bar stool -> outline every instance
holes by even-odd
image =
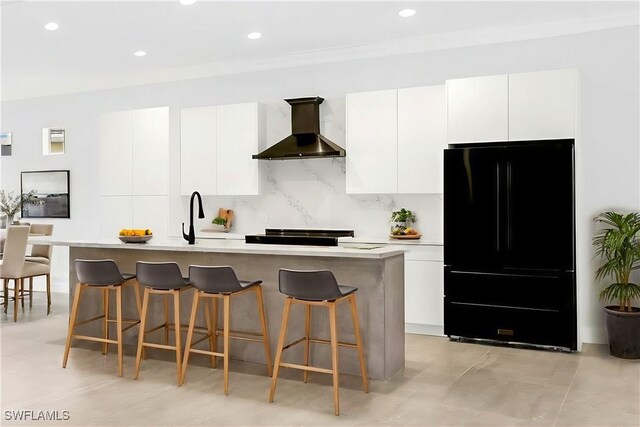
[[[368,394],[368,382],[361,337],[359,327],[355,295],[357,288],[338,284],[332,272],[327,270],[311,271],[302,271],[279,269],[279,291],[287,296],[284,306],[281,329],[279,337],[274,370],[269,398],[270,404],[274,399],[279,369],[281,367],[299,369],[304,371],[304,382],[307,383],[309,371],[333,374],[333,381],[335,415],[339,415],[339,381],[338,358],[338,346],[357,348],[359,359],[364,392]],[[336,305],[347,300],[350,305],[354,328],[356,343],[349,343],[339,342],[337,338],[336,315]],[[301,304],[305,306],[305,336],[286,345],[284,343],[286,336],[290,310],[292,304]],[[329,311],[330,340],[310,338],[311,310],[312,306],[327,307]],[[309,366],[309,349],[311,343],[331,344],[332,369],[327,369]],[[304,365],[285,363],[281,361],[283,351],[304,341]]]
[[[145,347],[149,347],[170,350],[174,350],[176,354],[177,376],[178,385],[180,385],[182,361],[180,310],[180,296],[183,291],[191,288],[189,280],[182,277],[178,264],[171,262],[136,262],[136,273],[138,282],[145,287],[143,298],[140,332],[138,342],[134,378],[138,380],[141,362]],[[149,303],[151,295],[165,295],[165,322],[148,330],[145,330]],[[163,328],[165,332],[165,343],[161,344],[146,342],[143,337],[147,334]],[[168,301],[172,296],[173,301],[174,315],[174,323],[169,323]],[[175,345],[169,345],[168,333],[171,328],[175,332]]]
[[[195,290],[184,358],[184,364],[181,385],[184,381],[190,353],[212,355],[212,367],[217,367],[217,357],[223,357],[224,379],[224,394],[228,396],[228,374],[230,338],[263,343],[268,375],[272,375],[272,368],[268,334],[264,310],[261,280],[253,281],[239,281],[233,269],[228,266],[197,266],[191,265],[189,269],[189,276]],[[230,330],[230,302],[231,298],[250,291],[256,293],[257,306],[262,330],[262,334]],[[206,321],[211,324],[210,351],[195,349],[191,347],[202,340],[191,343],[199,301],[203,298],[211,298],[213,316]],[[218,310],[218,299],[223,300],[223,327],[222,332],[217,328]],[[223,353],[217,352],[217,335],[223,335]]]
[[[140,320],[122,319],[122,291],[125,286],[132,286],[135,297],[137,310],[139,315],[141,310],[138,285],[133,274],[122,274],[113,260],[85,260],[75,259],[76,274],[78,278],[70,315],[69,326],[62,366],[66,367],[73,338],[103,343],[103,354],[108,354],[108,344],[117,344],[118,362],[118,375],[123,376],[123,332],[135,326]],[[99,316],[77,322],[78,310],[83,292],[90,288],[100,290],[103,294],[103,304],[104,314]],[[104,338],[74,334],[75,327],[104,318],[103,327]],[[109,293],[112,289],[116,292],[116,320],[109,319]],[[109,322],[116,322],[117,336],[116,340],[109,339]],[[123,329],[123,323],[130,323],[127,327]]]

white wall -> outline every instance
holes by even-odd
[[[57,237],[97,237],[99,232],[97,161],[98,119],[101,112],[170,105],[170,159],[171,227],[177,230],[180,222],[186,220],[186,198],[179,197],[179,108],[256,101],[267,105],[267,140],[270,145],[289,133],[289,108],[281,99],[289,97],[320,95],[327,99],[322,106],[323,134],[344,145],[344,95],[348,92],[439,84],[451,78],[576,67],[580,75],[581,117],[576,157],[577,169],[578,279],[581,336],[587,343],[604,339],[601,304],[597,299],[598,284],[593,279],[594,264],[590,240],[593,230],[592,219],[598,212],[609,209],[640,209],[639,83],[638,26],[617,29],[545,39],[489,45],[268,71],[2,103],[2,130],[13,132],[14,156],[2,158],[1,182],[6,189],[19,190],[19,172],[23,170],[71,169],[72,220],[53,220]],[[403,206],[417,211],[426,239],[439,240],[442,232],[441,201],[439,196],[398,195],[349,196],[344,194],[344,160],[322,160],[264,162],[261,196],[248,197],[209,197],[205,202],[209,218],[221,205],[236,210],[236,232],[254,232],[269,226],[353,227],[360,236],[383,236],[387,231],[387,217],[393,208]],[[67,131],[66,155],[43,157],[40,151],[41,128],[62,125]]]

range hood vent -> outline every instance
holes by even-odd
[[[319,105],[325,100],[320,97],[307,97],[284,100],[292,106],[292,134],[258,154],[252,156],[253,159],[273,160],[337,157],[344,157],[346,153],[344,149],[320,134]]]

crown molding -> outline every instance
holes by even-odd
[[[640,25],[639,14],[620,13],[576,20],[568,20],[525,25],[509,25],[394,39],[372,44],[362,44],[294,53],[280,56],[238,61],[223,61],[191,66],[178,67],[149,71],[76,78],[66,83],[32,82],[28,88],[15,88],[5,87],[2,93],[4,101],[103,90],[175,81],[196,79],[242,73],[279,69],[327,63],[366,59],[476,46],[549,38]]]

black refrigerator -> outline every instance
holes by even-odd
[[[451,338],[479,339],[547,346],[577,350],[575,271],[574,139],[557,140],[454,144],[444,151],[444,181],[444,332]]]

